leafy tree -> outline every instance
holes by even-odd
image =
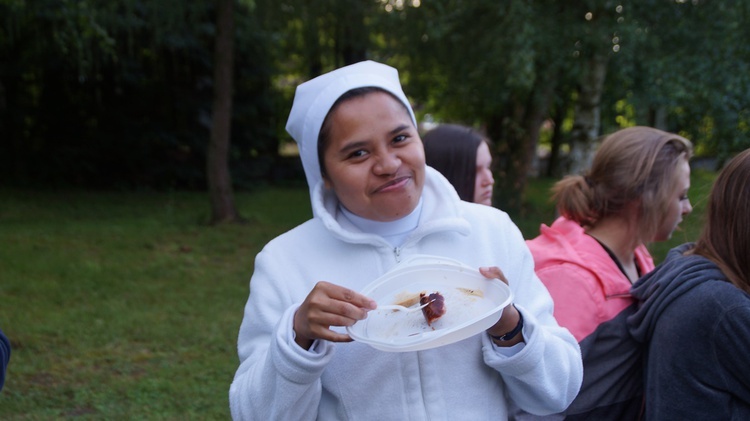
[[[652,2],[635,4],[639,36],[633,65],[629,68],[631,81],[629,99],[641,113],[640,120],[650,124],[658,124],[652,117],[662,115],[665,128],[682,133],[697,143],[699,152],[726,157],[750,146],[750,138],[747,128],[747,111],[750,107],[750,74],[747,70],[750,65],[750,48],[745,41],[749,34],[750,5],[743,1],[726,0],[717,2],[696,1]]]
[[[496,202],[508,211],[520,211],[522,194],[534,155],[542,121],[549,117],[557,86],[570,76],[563,66],[571,53],[573,41],[570,37],[572,20],[565,5],[552,1],[481,1],[467,2],[446,0],[430,2],[392,12],[389,34],[395,34],[386,48],[400,49],[400,54],[393,60],[405,71],[411,94],[423,101],[418,108],[427,110],[439,120],[460,122],[484,129],[496,145],[498,172],[496,179]],[[394,29],[402,26],[408,28],[399,33]]]
[[[5,0],[0,3],[0,110],[0,139],[0,171],[3,181],[41,185],[73,185],[108,188],[177,188],[202,189],[206,187],[206,158],[211,120],[213,76],[214,3],[170,0],[162,2],[144,2],[140,0],[94,0],[70,2]],[[247,5],[239,4],[237,10],[237,83],[232,125],[233,141],[229,150],[229,163],[243,188],[268,179],[275,151],[267,158],[267,145],[276,141],[277,133],[269,128],[275,100],[269,80],[274,71],[267,52],[275,44],[262,31]]]

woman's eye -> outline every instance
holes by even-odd
[[[408,138],[407,137],[406,135],[398,135],[393,140],[395,143],[399,143],[404,141]]]
[[[349,154],[348,158],[358,158],[363,156],[367,153],[366,152],[365,150],[356,150]]]
[[[680,201],[690,200],[689,199],[689,198],[687,194],[685,194],[680,197]]]

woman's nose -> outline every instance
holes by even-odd
[[[386,175],[394,173],[397,171],[401,164],[400,158],[394,153],[387,153],[379,156],[375,165],[373,169],[375,174],[382,175]]]
[[[682,212],[683,215],[686,215],[692,212],[693,208],[689,200],[685,200],[683,203],[683,207]]]
[[[494,178],[492,172],[489,168],[485,168],[480,172],[479,176],[481,177],[480,182],[482,186],[489,186],[494,185]]]

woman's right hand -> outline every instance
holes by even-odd
[[[337,333],[330,329],[330,326],[350,326],[358,321],[366,318],[368,311],[377,308],[376,302],[370,298],[351,290],[325,281],[317,283],[305,299],[295,314],[293,325],[296,343],[305,349],[309,349],[315,339],[321,339],[333,342],[352,342],[351,336],[345,334]]]

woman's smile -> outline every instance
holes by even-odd
[[[374,193],[384,193],[394,191],[402,188],[408,184],[411,180],[411,176],[402,176],[404,177],[399,177],[391,181],[386,183],[375,189]]]

